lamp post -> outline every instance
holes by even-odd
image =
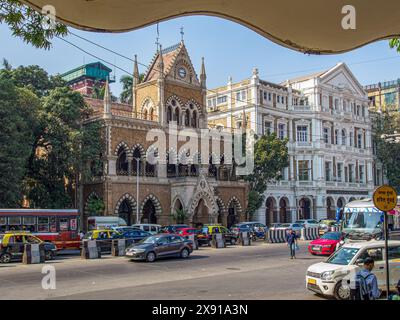
[[[139,224],[139,188],[139,165],[141,158],[134,157],[133,159],[137,160],[136,161],[136,197],[137,201],[136,212],[136,224]]]

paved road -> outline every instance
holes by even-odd
[[[301,244],[297,260],[289,260],[286,244],[271,244],[259,243],[251,247],[232,246],[225,249],[202,248],[194,252],[188,260],[170,259],[156,261],[155,263],[133,262],[123,257],[106,256],[100,260],[82,260],[79,256],[61,255],[57,260],[45,263],[56,268],[56,290],[43,290],[41,284],[44,274],[41,273],[43,265],[23,265],[19,263],[0,265],[0,287],[2,299],[180,299],[297,299],[321,299],[305,289],[305,273],[308,266],[324,259],[309,255],[306,251],[306,243]]]

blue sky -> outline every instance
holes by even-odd
[[[199,71],[201,56],[205,57],[208,88],[224,85],[230,75],[236,81],[249,77],[254,67],[258,68],[262,79],[274,82],[280,82],[290,78],[326,69],[341,61],[348,64],[355,75],[363,85],[400,78],[400,55],[394,50],[390,49],[387,40],[374,43],[344,54],[320,56],[303,54],[280,46],[244,27],[233,22],[218,18],[201,16],[193,16],[170,20],[159,24],[160,38],[163,47],[167,47],[180,41],[180,27],[184,27],[184,39],[195,68]],[[58,39],[54,39],[53,48],[49,51],[38,49],[23,43],[21,39],[12,37],[11,33],[6,25],[0,25],[0,59],[5,58],[15,67],[21,65],[37,64],[47,70],[50,74],[61,73],[85,63],[92,62],[97,60]],[[71,30],[93,41],[130,57],[137,53],[139,62],[147,65],[151,60],[156,50],[156,24],[148,27],[127,33],[111,34],[86,32]],[[133,67],[131,62],[87,43],[73,36],[68,36],[68,40],[90,52],[131,72]],[[115,95],[119,94],[121,87],[118,81],[110,87]],[[116,77],[117,81],[124,73],[116,69]],[[144,72],[146,67],[140,66],[140,72]]]

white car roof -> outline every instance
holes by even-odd
[[[385,245],[385,241],[382,240],[378,241],[372,240],[370,241],[366,241],[349,243],[345,243],[342,247],[351,248],[355,248],[360,249],[370,247],[368,248],[381,247]],[[398,245],[400,246],[400,240],[389,240],[388,243],[389,246],[393,246]]]

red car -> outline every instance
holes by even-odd
[[[187,227],[189,228],[182,228],[178,229],[177,234],[184,237],[194,234],[198,234],[201,233],[201,230],[195,228],[191,228]]]
[[[342,240],[342,236],[341,232],[328,232],[324,234],[324,235],[317,239],[309,243],[308,250],[309,252],[314,255],[326,255],[328,256],[335,252],[337,244]]]

